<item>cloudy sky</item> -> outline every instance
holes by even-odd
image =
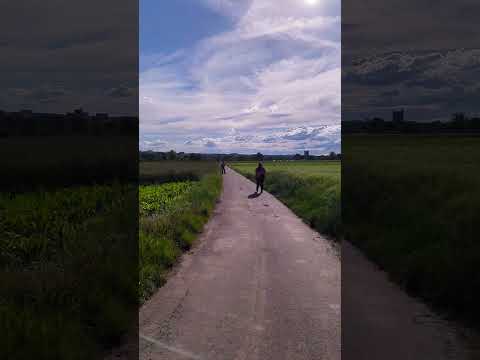
[[[0,14],[0,22],[3,31],[0,40],[0,49],[5,56],[0,56],[0,110],[17,111],[21,109],[28,109],[38,112],[53,112],[64,113],[80,107],[91,113],[100,112],[107,112],[114,115],[138,115],[138,5],[136,1],[122,1],[121,6],[117,0],[85,0],[76,2],[60,0],[41,1],[20,0],[3,2]]]
[[[439,0],[435,1],[425,0],[368,0],[360,1],[347,0],[343,2],[342,23],[342,119],[347,120],[360,120],[367,117],[379,116],[390,121],[393,108],[405,108],[405,119],[418,121],[449,120],[454,112],[464,112],[470,115],[480,115],[479,101],[480,93],[480,45],[476,15],[480,10],[480,2],[473,0]]]
[[[308,150],[317,154],[340,150],[341,58],[340,35],[340,2],[336,0],[182,0],[171,1],[142,0],[140,11],[140,143],[141,149],[187,151],[191,152],[292,153]]]

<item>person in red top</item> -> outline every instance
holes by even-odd
[[[258,193],[259,187],[261,191],[259,192],[262,193],[263,191],[264,183],[265,179],[266,171],[261,162],[260,164],[259,162],[258,166],[255,171],[256,185],[256,193]]]

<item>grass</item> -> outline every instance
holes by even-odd
[[[183,252],[189,249],[207,221],[221,192],[222,180],[218,172],[218,166],[215,162],[160,161],[141,164],[141,176],[143,185],[140,186],[140,225],[139,238],[140,260],[139,267],[140,287],[139,295],[141,303],[149,298],[158,287],[164,284],[166,274]],[[174,179],[181,181],[162,183],[162,181]],[[176,176],[170,177],[173,168]],[[192,178],[199,179],[191,182]],[[147,179],[151,184],[145,183]]]
[[[137,219],[131,216],[137,206],[137,193],[134,186],[115,184],[111,185],[74,187],[41,192],[7,193],[0,194],[0,230],[2,237],[0,248],[0,325],[1,330],[0,345],[4,357],[10,359],[80,359],[101,357],[105,349],[118,343],[138,317],[138,286],[136,234]]]
[[[341,174],[341,166],[340,161],[309,161],[300,160],[296,161],[271,161],[263,162],[269,172],[275,172],[279,171],[286,172],[292,175],[296,175],[302,177],[309,177],[313,176],[322,177],[329,177],[339,181]],[[230,165],[241,173],[251,173],[253,174],[258,162],[234,162]]]
[[[313,228],[324,234],[337,238],[341,231],[341,191],[340,187],[341,165],[339,161],[269,161],[264,163],[267,173],[265,184],[265,189],[277,197]],[[251,162],[237,162],[230,164],[233,168],[254,182],[254,171],[257,163]]]
[[[346,136],[343,140],[343,221],[346,238],[361,248],[373,260],[389,273],[393,279],[403,286],[411,293],[420,296],[429,302],[467,319],[478,326],[480,319],[478,304],[480,300],[480,273],[477,268],[480,261],[480,243],[477,238],[476,224],[480,223],[480,173],[478,166],[480,159],[480,143],[477,137],[453,136],[427,136],[386,135],[382,136]]]
[[[0,138],[0,152],[2,160],[2,176],[0,176],[0,190],[12,192],[36,191],[41,187],[45,189],[55,189],[95,183],[109,184],[113,181],[134,182],[138,179],[138,136],[28,136],[24,137]]]

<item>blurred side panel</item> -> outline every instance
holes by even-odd
[[[0,15],[1,82],[0,101],[0,334],[0,359],[102,359],[115,349],[124,358],[138,358],[138,200],[137,189],[138,167],[138,0],[106,1],[47,1],[22,0],[3,3]]]
[[[480,248],[475,229],[480,220],[480,110],[479,106],[480,52],[476,21],[480,4],[467,0],[451,1],[375,0],[362,1],[344,0],[342,4],[342,210],[345,233],[342,251],[342,359],[473,359],[479,357],[480,299]]]

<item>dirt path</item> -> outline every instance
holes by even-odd
[[[140,310],[140,359],[277,360],[340,359],[340,260],[330,243],[306,225],[287,208],[267,192],[256,198],[247,197],[254,191],[254,184],[227,168],[221,201],[195,249],[184,257],[175,274]]]

